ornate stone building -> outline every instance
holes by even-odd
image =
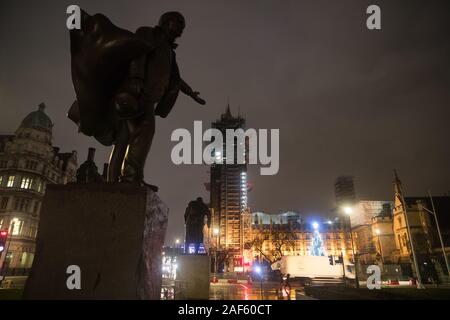
[[[385,263],[394,263],[394,254],[396,250],[392,225],[392,213],[393,201],[358,200],[353,207],[353,211],[350,216],[351,223],[356,253],[361,264],[366,265]]]
[[[299,256],[311,255],[311,249],[315,231],[319,233],[323,243],[323,249],[324,255],[331,255],[336,257],[343,256],[345,260],[352,260],[352,254],[350,237],[346,227],[346,223],[337,218],[331,220],[317,221],[309,221],[303,218],[298,212],[288,211],[277,214],[269,214],[261,212],[256,212],[252,213],[252,225],[250,238],[253,240],[247,245],[247,249],[251,251],[253,260],[264,260],[272,262],[276,261],[280,256],[291,255],[301,255]]]
[[[443,239],[446,254],[449,255],[450,233],[450,196],[433,197],[433,201],[428,197],[403,197],[401,182],[395,174],[394,187],[395,194],[394,201],[358,201],[353,208],[351,216],[351,224],[357,257],[360,264],[365,265],[378,264],[383,269],[392,266],[399,269],[405,278],[415,276],[414,263],[408,226],[412,235],[414,250],[422,278],[425,283],[430,278],[444,282],[448,281],[445,258],[438,235],[437,228],[433,214],[434,208],[439,219],[439,224]]]
[[[6,135],[0,135],[0,230],[8,232],[8,240],[5,249],[0,256],[1,276],[20,276],[27,275],[34,257],[36,237],[42,200],[46,189],[46,184],[64,184],[75,180],[77,165],[77,155],[75,151],[64,153],[59,152],[59,148],[52,145],[52,122],[45,112],[45,104],[40,104],[37,110],[32,112],[25,117],[14,134]],[[57,226],[58,221],[54,221]]]
[[[450,240],[450,197],[446,196],[436,197],[432,200],[428,197],[404,197],[402,193],[402,184],[395,173],[394,189],[395,191],[395,199],[393,213],[393,231],[395,238],[396,249],[394,253],[394,258],[410,276],[417,274],[413,267],[413,257],[410,236],[411,236],[415,254],[422,278],[423,283],[432,279],[446,282],[450,279],[447,274],[447,268],[441,244],[439,240],[438,232],[433,211],[437,215],[444,244],[444,250],[448,260],[450,260],[449,252]],[[408,231],[408,223],[409,224],[410,234]]]

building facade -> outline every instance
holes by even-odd
[[[7,245],[0,258],[0,266],[2,266],[2,275],[26,275],[31,267],[34,257],[36,237],[42,200],[48,183],[63,184],[74,181],[77,167],[77,155],[75,151],[64,153],[59,152],[59,148],[52,145],[52,122],[45,112],[45,104],[40,104],[37,110],[32,112],[25,117],[14,134],[0,136],[0,230],[8,232],[8,238]]]
[[[395,244],[392,223],[392,213],[393,201],[361,200],[355,203],[350,218],[355,248],[355,253],[358,255],[359,263],[367,265],[385,263],[394,263]]]
[[[393,214],[393,231],[395,239],[396,249],[394,254],[395,260],[405,268],[412,277],[416,272],[413,267],[413,249],[414,251],[423,282],[437,281],[446,282],[450,280],[444,255],[445,254],[450,261],[450,245],[448,236],[450,229],[450,197],[433,197],[433,199],[426,197],[403,197],[401,191],[401,182],[396,177],[395,188],[395,204]],[[439,228],[441,232],[444,248],[442,248],[434,216],[435,213],[439,220]]]
[[[352,260],[351,242],[345,221],[339,218],[328,220],[311,221],[302,217],[299,213],[292,211],[288,211],[277,214],[271,214],[260,212],[256,212],[252,213],[251,242],[246,246],[252,253],[253,260],[264,261],[271,263],[286,255],[298,255],[302,256],[313,255],[312,250],[313,242],[316,230],[321,239],[323,255],[329,256],[330,255],[337,257],[343,256],[346,261]]]
[[[359,201],[355,204],[351,219],[352,230],[358,262],[363,265],[379,264],[382,268],[389,265],[400,267],[404,276],[409,277],[416,277],[411,241],[423,281],[438,281],[445,282],[449,281],[444,253],[449,257],[450,211],[450,196],[433,197],[433,201],[430,197],[404,197],[402,193],[402,184],[395,174],[394,187],[394,201]],[[440,241],[434,214],[440,219],[439,228],[442,234],[444,250]]]

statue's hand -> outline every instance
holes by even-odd
[[[198,103],[202,105],[205,105],[206,103],[206,101],[199,97],[200,92],[194,91],[191,95],[192,98]]]

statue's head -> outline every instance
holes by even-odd
[[[203,202],[203,201],[202,197],[198,197],[196,200],[199,202]]]
[[[183,31],[185,27],[185,19],[181,13],[174,11],[170,11],[172,12],[167,12],[162,15],[159,20],[159,25],[165,32],[169,37],[172,42],[177,38],[181,36]]]

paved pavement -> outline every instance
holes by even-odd
[[[281,290],[278,282],[265,282],[263,283],[255,282],[251,284],[243,283],[233,283],[219,282],[217,283],[211,283],[210,292],[210,299],[213,300],[291,300],[295,300],[296,296],[296,291],[307,299],[301,287],[297,286],[293,286],[291,289],[290,294]]]

